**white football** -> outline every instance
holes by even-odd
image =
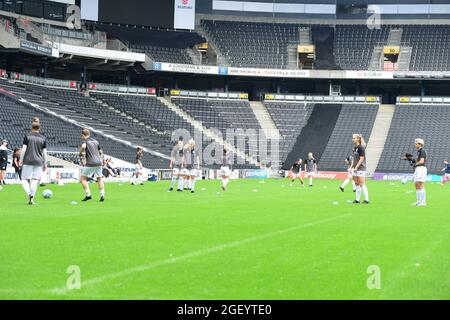
[[[48,189],[47,189],[43,191],[42,194],[43,198],[48,199],[50,199],[52,196],[52,191]]]

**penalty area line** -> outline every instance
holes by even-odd
[[[114,279],[130,275],[131,274],[147,271],[161,266],[174,264],[193,258],[198,257],[241,246],[250,243],[299,230],[335,221],[352,215],[351,213],[303,224],[285,229],[271,232],[241,240],[231,242],[195,251],[182,255],[138,266],[121,271],[107,274],[86,280],[81,282],[81,288],[98,284]],[[64,294],[72,290],[65,287],[59,287],[48,290],[49,293],[59,295]]]

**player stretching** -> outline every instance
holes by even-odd
[[[415,161],[413,159],[412,163],[415,170],[414,173],[414,181],[416,189],[416,197],[417,201],[411,205],[416,206],[426,206],[426,197],[425,184],[427,176],[426,159],[427,161],[427,153],[424,149],[424,140],[419,138],[415,139],[415,146],[417,153],[417,157]]]
[[[348,166],[347,172],[348,172],[347,180],[346,178],[340,187],[339,187],[342,192],[344,192],[344,190],[347,184],[351,181],[352,183],[353,188],[353,192],[356,192],[356,187],[355,182],[353,179],[353,171],[351,167],[351,158],[349,155],[345,160],[345,162]]]
[[[309,155],[305,161],[305,167],[306,177],[310,178],[309,179],[309,187],[312,187],[313,185],[313,177],[315,176],[317,169],[317,162],[312,153],[311,152],[307,154]]]
[[[135,185],[140,182],[140,185],[144,185],[143,176],[143,169],[142,160],[144,152],[143,148],[141,147],[137,147],[136,150],[135,170],[135,172],[133,175],[133,180],[130,184]]]
[[[367,204],[369,203],[369,195],[367,187],[365,183],[366,171],[366,160],[365,149],[366,145],[364,140],[361,134],[353,134],[352,141],[355,146],[353,150],[353,155],[351,168],[353,169],[353,173],[354,179],[356,186],[356,198],[354,203],[360,203],[361,193],[362,192],[365,198],[364,203]]]
[[[290,170],[291,180],[290,186],[293,186],[295,179],[299,179],[302,187],[306,187],[304,186],[304,182],[301,176],[301,169],[302,159],[298,159],[292,166]]]
[[[19,162],[19,166],[22,170],[21,176],[23,188],[28,197],[28,204],[31,205],[35,204],[34,200],[38,184],[41,179],[43,171],[46,171],[47,167],[47,152],[46,139],[40,132],[40,118],[34,117],[32,121],[32,127],[31,132],[24,137],[22,149]]]
[[[225,148],[223,150],[223,159],[221,168],[220,168],[222,180],[222,184],[221,187],[223,191],[226,191],[228,182],[231,175],[231,170],[232,156],[229,150]]]
[[[191,191],[191,193],[195,193],[195,180],[197,173],[198,168],[199,170],[199,157],[195,149],[195,140],[191,139],[186,146],[184,153],[183,167],[186,169],[186,173],[188,182],[188,186]]]
[[[168,191],[169,192],[173,191],[174,186],[177,179],[178,179],[178,186],[177,191],[182,192],[183,190],[183,176],[181,172],[181,167],[183,156],[184,151],[183,148],[183,144],[182,140],[179,140],[177,144],[174,147],[171,154],[171,159],[169,165],[169,166],[172,170],[172,178],[170,187]]]
[[[83,142],[80,149],[80,158],[82,166],[80,170],[80,177],[81,183],[85,192],[85,198],[81,201],[88,201],[92,199],[91,193],[88,180],[90,177],[95,176],[96,177],[100,193],[100,202],[103,202],[105,199],[105,191],[102,171],[103,157],[103,152],[97,140],[90,137],[90,132],[87,128],[82,130],[81,138]]]
[[[444,184],[448,181],[450,181],[450,164],[448,160],[444,160],[444,163],[445,167],[441,170],[444,171],[444,174],[442,178],[442,185],[446,185]]]
[[[5,178],[5,174],[7,169],[8,159],[8,147],[7,149],[8,144],[7,140],[2,140],[2,142],[0,146],[0,190],[1,192],[2,188],[1,184],[5,185],[6,184],[4,180]]]

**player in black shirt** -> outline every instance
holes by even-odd
[[[354,203],[360,203],[361,191],[365,197],[364,203],[369,204],[369,195],[367,187],[365,183],[366,171],[366,158],[365,149],[366,145],[364,139],[361,134],[353,134],[352,141],[354,145],[352,161],[351,167],[353,171],[354,180],[356,185],[356,198]]]
[[[8,144],[7,140],[2,140],[0,147],[0,183],[1,184],[6,184],[4,180],[5,178],[5,173],[7,169],[8,159],[8,147],[7,149]],[[2,187],[0,185],[0,191]]]
[[[135,185],[139,183],[140,185],[144,185],[143,172],[143,167],[142,160],[144,153],[144,152],[143,148],[138,146],[136,149],[135,168],[135,172],[134,172],[131,184]]]
[[[416,189],[416,195],[417,201],[411,205],[418,206],[426,206],[426,197],[425,184],[427,176],[427,170],[426,165],[427,157],[427,153],[424,149],[424,140],[419,138],[415,139],[415,146],[417,153],[417,157],[413,165],[415,170],[414,171],[414,181]]]
[[[312,187],[313,185],[313,177],[315,176],[317,169],[317,162],[312,153],[311,152],[307,154],[309,155],[305,161],[305,169],[306,175],[309,179],[309,187]]]
[[[20,159],[20,153],[21,149],[19,148],[15,148],[13,152],[12,165],[15,170],[15,178],[20,180],[21,178],[21,169],[19,165]]]
[[[442,178],[442,185],[446,185],[444,184],[448,181],[450,181],[450,164],[448,160],[444,160],[444,168],[441,170],[445,173],[444,174]]]
[[[292,186],[295,180],[295,179],[299,179],[302,186],[303,188],[304,186],[304,182],[301,175],[301,171],[302,159],[298,159],[292,166],[290,170],[290,176],[292,180],[291,181],[290,186]]]

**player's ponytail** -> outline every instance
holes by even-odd
[[[366,147],[366,143],[362,135],[363,134],[359,134],[360,140],[360,144],[364,147]]]

